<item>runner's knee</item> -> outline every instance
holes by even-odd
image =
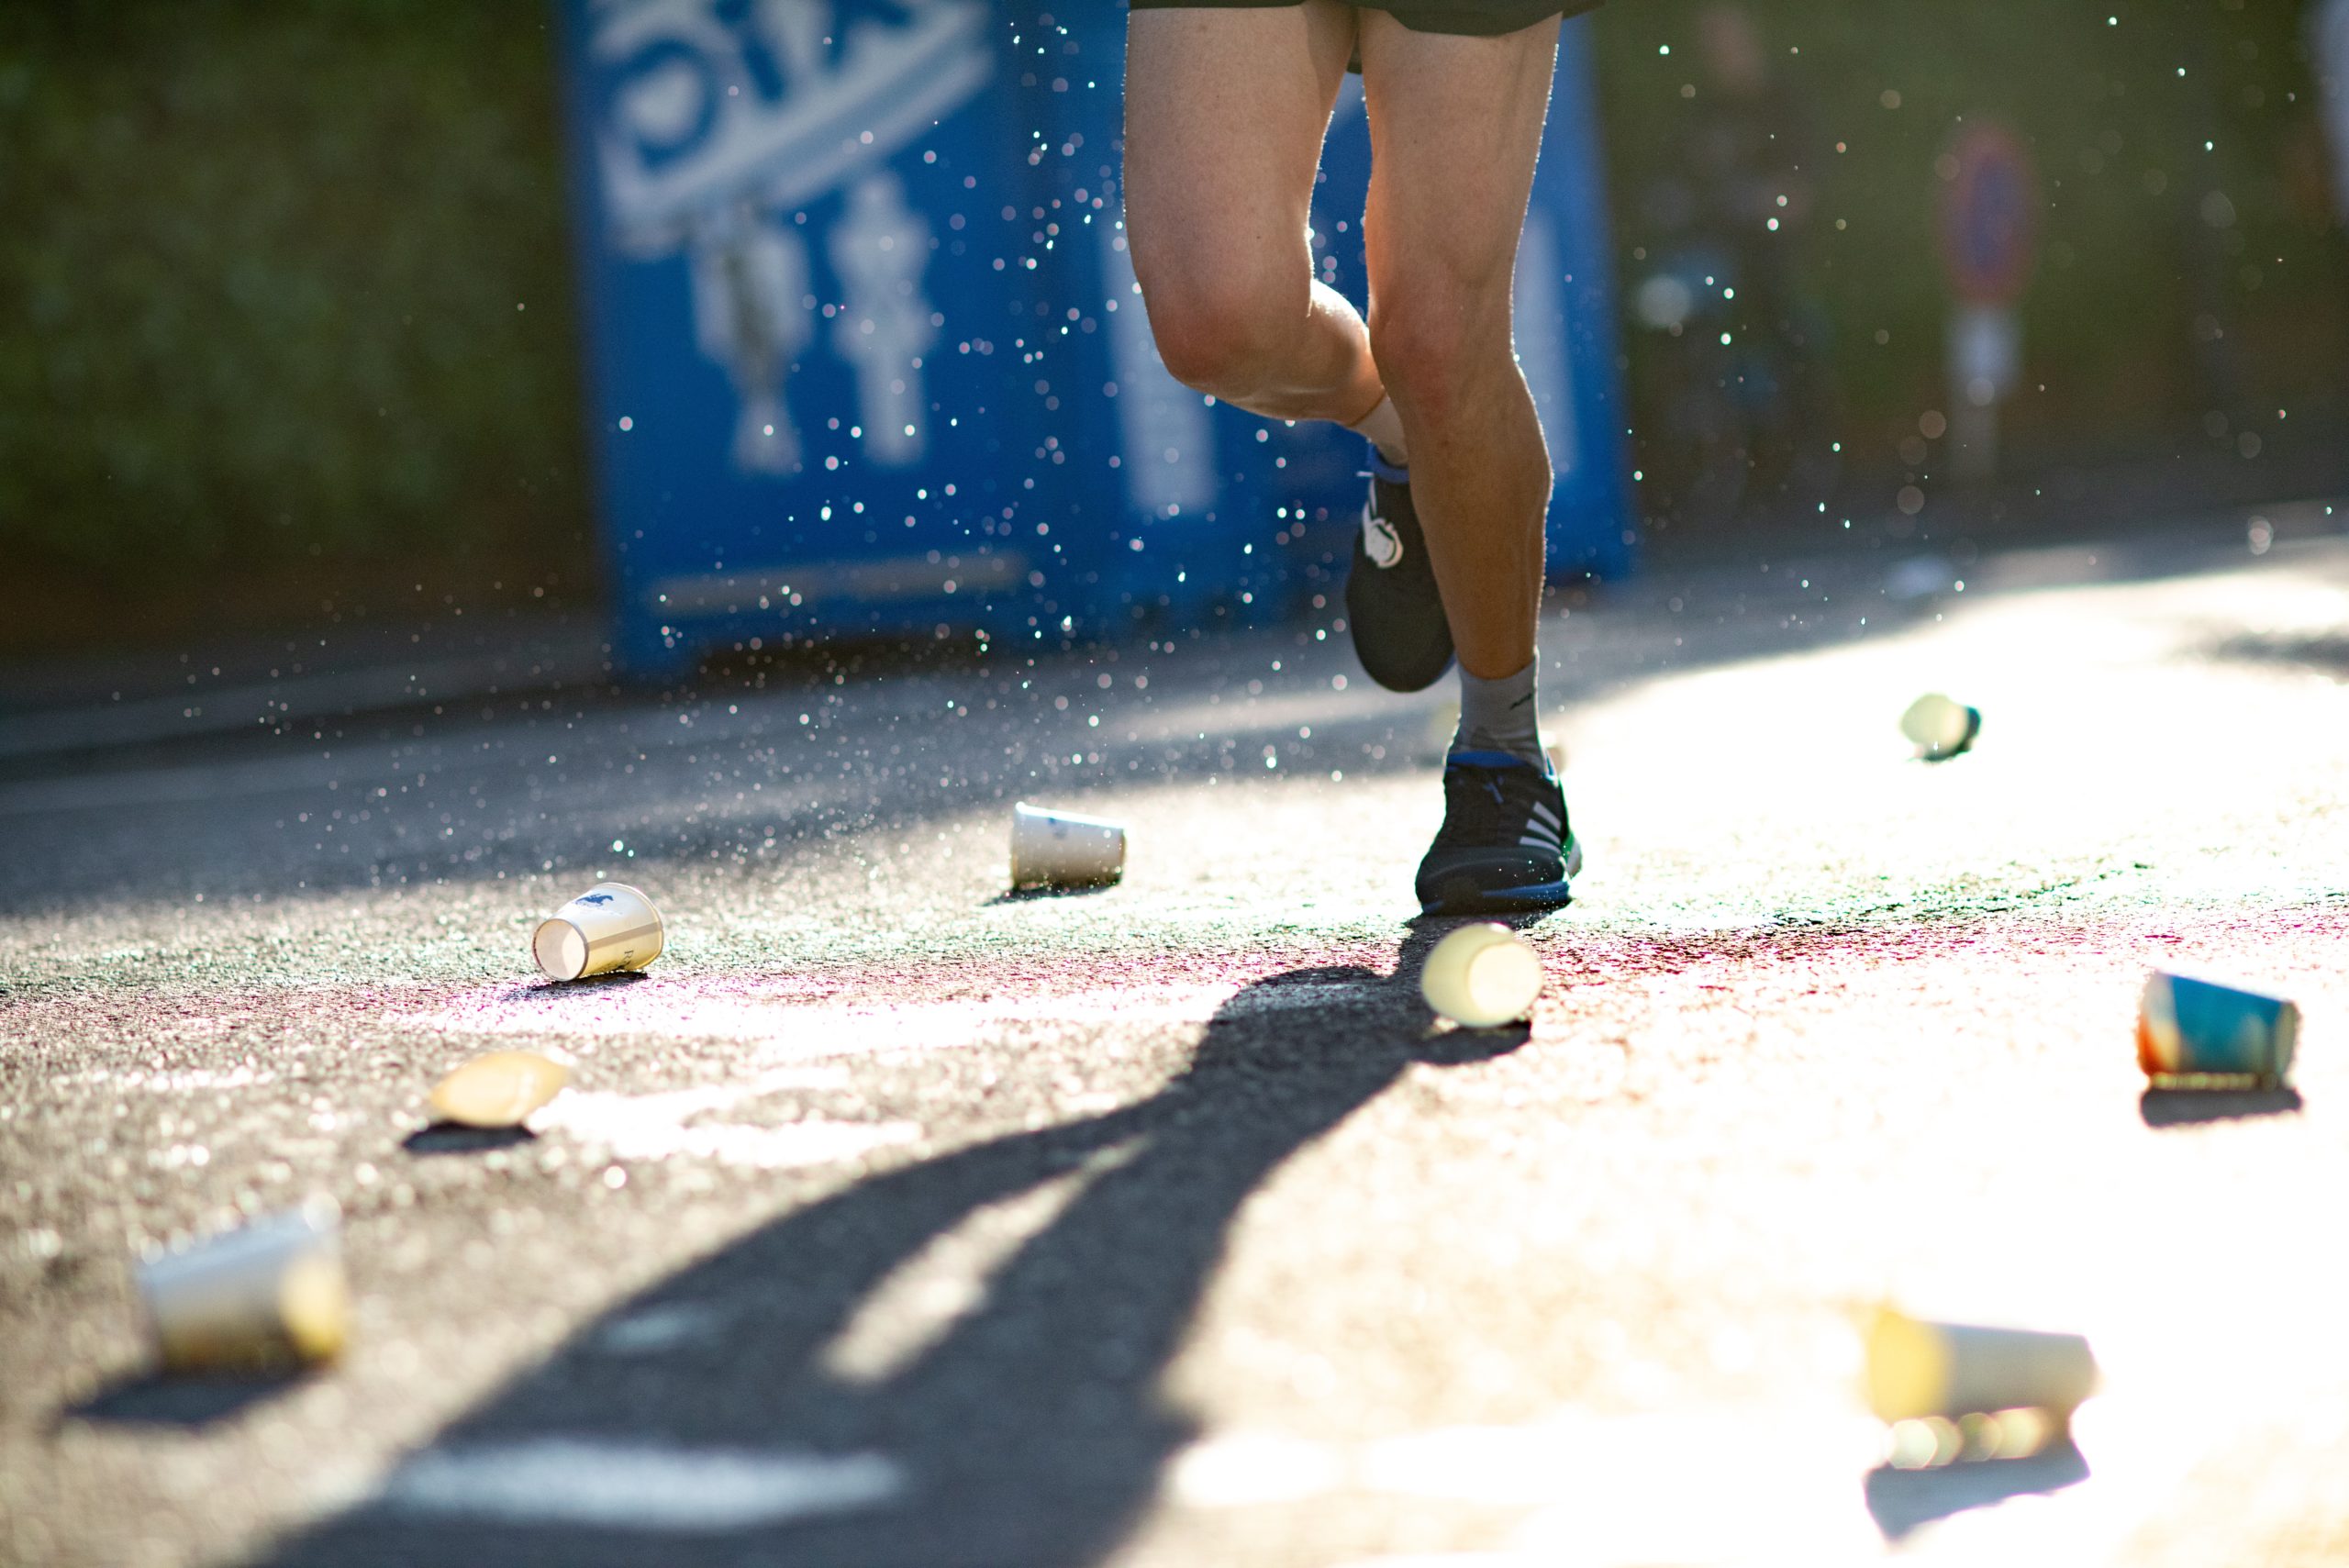
[[[1145,268],[1138,257],[1145,304],[1159,352],[1169,372],[1180,382],[1198,391],[1228,398],[1243,397],[1271,383],[1304,314],[1304,307],[1285,306],[1282,288],[1225,261],[1205,259],[1179,269]]]
[[[1430,423],[1439,423],[1476,395],[1482,380],[1509,369],[1509,303],[1506,286],[1474,285],[1439,274],[1430,278],[1399,280],[1382,297],[1375,296],[1369,323],[1371,349],[1382,380],[1397,404]]]

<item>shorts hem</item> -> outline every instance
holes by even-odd
[[[1496,16],[1491,6],[1388,3],[1380,0],[1354,0],[1355,7],[1383,10],[1414,31],[1472,37],[1497,37],[1524,29],[1553,17],[1571,17],[1596,8],[1600,0],[1554,0],[1549,4],[1504,8]],[[1302,4],[1304,0],[1129,0],[1129,9],[1252,9],[1286,8]]]

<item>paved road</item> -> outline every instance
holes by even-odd
[[[1544,695],[1592,864],[1572,908],[1530,928],[1550,983],[1531,1029],[1477,1033],[1431,1025],[1417,999],[1409,871],[1434,824],[1442,702],[1368,692],[1337,638],[1288,630],[1017,660],[963,651],[907,666],[741,671],[676,701],[506,695],[476,707],[16,764],[0,797],[0,1559],[28,1563],[1282,1565],[2329,1562],[2349,1547],[2349,1365],[2332,1210],[2349,1175],[2349,543],[2287,538],[2256,558],[2230,539],[1992,557],[1904,602],[1864,560],[1659,580],[1552,618]],[[293,1385],[181,1385],[147,1375],[128,1284],[136,1251],[322,1190],[341,1202],[359,1307],[348,1358]],[[1854,1314],[1887,1295],[1929,1313],[2088,1331],[2110,1374],[2068,1445],[2032,1461],[1895,1473],[1854,1393]],[[2195,964],[2273,983],[2307,1008],[2300,1104],[2146,1100],[2129,1042],[2135,990],[2152,963]],[[598,876],[643,885],[669,915],[672,951],[646,978],[558,989],[534,983],[523,950],[535,917]],[[425,1089],[471,1052],[539,1042],[577,1053],[579,1084],[508,1143],[422,1134]],[[1133,827],[1130,878],[1091,896],[1004,896],[1008,805],[1025,796],[1117,814]],[[1908,761],[1893,718],[1932,686],[1985,708],[1980,750],[1942,767]]]

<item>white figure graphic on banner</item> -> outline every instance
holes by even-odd
[[[832,223],[827,248],[848,297],[833,324],[835,352],[855,369],[864,446],[872,460],[882,466],[905,467],[918,463],[926,449],[922,356],[937,339],[931,305],[921,285],[930,260],[930,231],[925,220],[907,205],[900,181],[885,172],[868,176],[852,188],[845,212]]]
[[[762,215],[742,212],[730,222],[703,224],[688,246],[696,342],[702,352],[725,369],[740,402],[732,444],[735,464],[748,473],[788,473],[800,462],[801,446],[785,401],[785,384],[793,361],[809,338],[807,257],[799,236]]]
[[[814,345],[808,243],[794,218],[838,191],[847,194],[823,250],[847,297],[829,345],[855,373],[866,454],[879,465],[912,466],[927,449],[927,404],[920,361],[939,333],[923,285],[931,234],[885,163],[982,90],[995,66],[985,0],[636,0],[596,8],[592,54],[605,83],[596,161],[614,247],[644,262],[685,254],[697,348],[724,369],[740,402],[731,448],[734,462],[748,473],[791,473],[804,459],[785,386],[794,361]]]

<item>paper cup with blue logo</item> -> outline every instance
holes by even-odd
[[[287,1368],[329,1359],[342,1350],[351,1313],[340,1238],[340,1212],[331,1200],[321,1195],[295,1210],[262,1217],[235,1229],[150,1257],[137,1268],[137,1286],[161,1361],[167,1369],[179,1372],[249,1372]]]
[[[1011,850],[1011,881],[1014,888],[1049,888],[1100,886],[1121,880],[1126,852],[1126,828],[1119,823],[1022,804],[1015,804]]]
[[[530,949],[538,967],[552,981],[566,982],[619,971],[642,971],[663,951],[664,932],[660,914],[641,891],[623,884],[605,883],[572,900],[537,928]]]
[[[2299,1008],[2291,1001],[2210,981],[2158,971],[2149,977],[2142,998],[2137,1035],[2140,1065],[2155,1084],[2166,1086],[2226,1085],[2246,1082],[2273,1086],[2288,1078],[2299,1022]]]

